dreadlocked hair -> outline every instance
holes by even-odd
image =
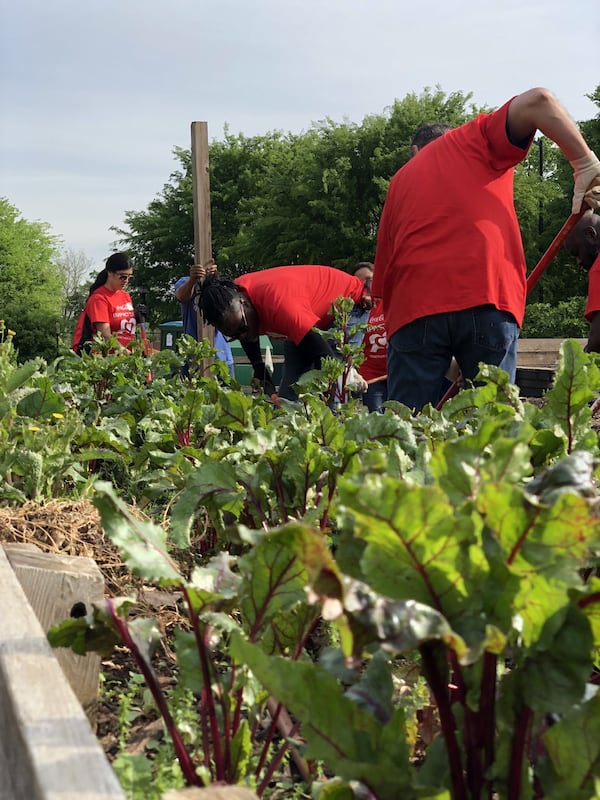
[[[213,273],[206,276],[198,301],[198,305],[205,323],[212,325],[218,329],[222,323],[224,317],[230,309],[235,300],[240,298],[240,288],[232,281],[217,274]]]

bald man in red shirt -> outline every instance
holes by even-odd
[[[575,257],[578,264],[589,272],[588,277],[588,293],[586,306],[584,314],[590,325],[585,352],[600,352],[600,215],[588,211],[579,221],[570,235],[566,238],[565,247],[569,253]]]
[[[526,264],[513,198],[513,168],[525,158],[537,129],[557,144],[574,168],[573,212],[579,211],[584,200],[590,207],[600,205],[600,197],[588,197],[591,187],[600,184],[600,163],[561,104],[548,89],[536,88],[514,97],[493,113],[479,115],[473,120],[453,130],[441,125],[424,125],[413,138],[412,157],[392,178],[379,225],[372,291],[374,297],[382,297],[388,341],[388,396],[419,412],[426,403],[435,404],[453,355],[465,379],[473,381],[482,362],[500,367],[515,381],[517,344],[525,308]]]

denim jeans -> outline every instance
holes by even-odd
[[[382,404],[388,399],[387,390],[387,380],[378,381],[369,385],[367,392],[363,396],[363,403],[370,412],[376,412],[383,413]]]
[[[519,327],[513,316],[490,305],[485,305],[458,311],[422,317],[396,331],[388,341],[388,399],[400,401],[418,412],[428,403],[437,404],[443,394],[445,376],[454,355],[465,379],[473,381],[479,370],[480,362],[500,367],[508,373],[511,383],[515,381]]]
[[[366,324],[368,321],[370,309],[362,309],[359,305],[355,305],[348,317],[348,330],[351,330],[351,328],[360,324]],[[365,331],[360,331],[349,337],[348,343],[355,346],[362,344]]]

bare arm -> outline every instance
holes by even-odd
[[[100,333],[104,339],[108,341],[111,337],[112,333],[109,323],[102,322],[98,322],[93,324],[94,332],[96,333]]]
[[[584,203],[591,208],[600,206],[600,190],[593,188],[600,185],[600,161],[588,146],[574,121],[552,92],[544,88],[537,88],[526,91],[514,98],[509,105],[507,118],[508,136],[514,144],[518,145],[528,140],[537,129],[557,144],[574,169],[574,189],[572,207],[572,213],[580,212]]]
[[[206,273],[206,271],[203,265],[193,265],[190,270],[190,274],[186,282],[176,289],[174,293],[179,302],[186,302],[190,300],[193,294],[196,284],[202,284]]]
[[[508,111],[508,122],[510,139],[515,143],[528,139],[538,129],[546,136],[557,144],[569,161],[576,159],[588,154],[590,150],[575,123],[565,109],[552,92],[547,89],[538,87],[527,91],[514,98],[510,104]]]

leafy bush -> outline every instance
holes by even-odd
[[[246,396],[227,376],[202,369],[208,345],[183,342],[181,352],[164,351],[151,361],[141,354],[65,357],[48,368],[41,359],[17,365],[10,331],[0,330],[0,493],[4,503],[92,493],[106,531],[133,572],[147,582],[179,590],[187,621],[175,634],[177,696],[192,698],[183,721],[155,675],[152,656],[161,634],[155,620],[132,617],[133,599],[117,597],[98,604],[88,617],[68,620],[49,633],[53,645],[109,652],[116,643],[130,648],[169,733],[180,767],[171,771],[174,784],[243,783],[263,798],[275,793],[282,762],[291,755],[302,778],[322,800],[501,797],[518,800],[535,796],[591,800],[600,779],[600,698],[590,680],[600,653],[600,582],[594,574],[600,548],[597,434],[590,424],[590,403],[600,387],[599,359],[568,340],[562,345],[560,369],[542,408],[523,402],[501,369],[482,368],[482,387],[461,391],[439,411],[429,408],[414,418],[404,406],[390,402],[385,414],[369,414],[355,401],[330,408],[316,389],[323,377],[311,376],[300,390],[301,402],[277,408],[263,396]],[[169,761],[153,757],[119,760],[120,775],[149,787],[155,766]],[[441,733],[420,741],[416,735],[431,695]],[[315,646],[313,636],[319,626],[329,627],[325,646]],[[407,663],[421,678],[407,685]],[[144,507],[163,525],[139,518]],[[187,379],[181,379],[181,366],[192,359]],[[135,517],[123,498],[136,502]]]
[[[569,300],[559,302],[556,306],[545,303],[533,303],[526,306],[524,322],[521,334],[522,338],[585,338],[588,333],[589,326],[583,315],[586,301],[585,297],[577,297]]]

